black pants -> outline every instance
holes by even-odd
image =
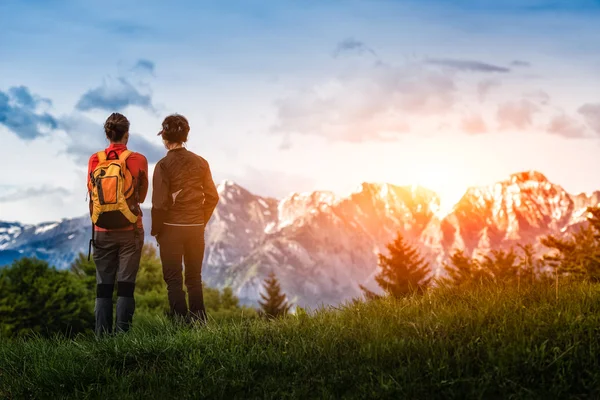
[[[204,226],[178,226],[164,225],[158,239],[164,279],[167,285],[169,305],[172,315],[206,322],[206,313],[204,304],[201,273],[205,247],[204,232]],[[183,276],[185,277],[185,285],[187,289],[189,304],[189,315],[183,285],[184,281]]]
[[[129,331],[135,309],[135,301],[134,296],[135,284],[140,262],[144,238],[143,230],[139,229],[136,234],[134,230],[126,231],[107,231],[95,232],[94,245],[94,261],[96,265],[97,291],[95,308],[96,334],[112,333],[113,317],[113,293],[117,282],[116,331]]]

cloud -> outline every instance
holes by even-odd
[[[485,133],[489,132],[486,124],[482,117],[474,114],[475,115],[470,115],[463,118],[461,124],[461,128],[464,132],[472,135]]]
[[[469,71],[489,73],[507,73],[511,71],[509,68],[494,65],[478,61],[467,60],[453,59],[427,59],[426,62],[428,64],[442,66],[462,71]]]
[[[478,99],[480,103],[484,102],[487,96],[491,90],[493,88],[501,85],[501,82],[496,80],[488,79],[482,81],[478,83],[477,87],[477,91]]]
[[[138,106],[150,111],[154,111],[150,95],[142,95],[126,78],[120,77],[116,79],[105,79],[102,85],[85,93],[80,99],[75,108],[81,111],[87,111],[96,109],[111,112],[116,111],[120,111],[129,106]]]
[[[67,134],[68,138],[66,153],[76,157],[76,162],[83,164],[87,163],[90,155],[98,151],[107,147],[108,143],[102,126],[90,119],[82,115],[77,114],[73,114],[60,119],[59,128]]]
[[[586,127],[579,121],[565,114],[554,116],[549,123],[547,131],[550,133],[562,136],[568,138],[582,138],[586,137]]]
[[[286,137],[291,134],[314,135],[325,137],[331,140],[354,142],[395,140],[398,135],[409,131],[409,118],[444,114],[451,110],[455,102],[456,88],[454,80],[447,74],[420,64],[410,64],[399,66],[393,66],[380,63],[361,69],[353,69],[350,73],[340,75],[334,78],[275,101],[277,123],[271,128],[272,132]]]
[[[55,129],[57,125],[57,121],[53,116],[46,112],[39,110],[39,106],[43,103],[50,104],[49,100],[40,98],[31,94],[30,90],[24,86],[10,88],[7,93],[0,91],[0,123],[24,140],[32,140],[44,135],[44,129]]]
[[[0,91],[0,124],[4,125],[24,140],[32,140],[49,133],[58,130],[64,131],[67,135],[68,140],[65,152],[75,157],[77,163],[86,163],[90,155],[106,147],[108,143],[102,125],[77,112],[61,117],[56,117],[45,112],[39,112],[40,105],[45,103],[51,105],[51,101],[32,94],[26,86],[19,86],[10,88],[7,93]],[[135,103],[140,103],[138,92],[131,94],[132,87],[122,77],[119,80],[121,87],[115,90],[107,85],[87,93],[83,96],[78,105],[80,109],[102,108],[112,102],[117,110],[126,102]],[[159,140],[155,144],[137,133],[130,133],[129,146],[132,150],[137,151],[145,155],[150,163],[154,163],[164,156],[165,150]],[[147,69],[153,64],[140,60],[139,64]],[[46,128],[47,132],[43,132],[41,128]],[[93,102],[96,107],[92,107]]]
[[[68,141],[66,153],[75,157],[76,161],[81,164],[86,164],[91,155],[107,147],[108,143],[102,125],[99,124],[83,115],[77,114],[73,114],[60,120],[60,128],[68,135]],[[139,134],[130,133],[128,148],[141,153],[147,158],[149,163],[154,164],[165,155],[165,150],[159,142],[155,144]]]
[[[581,106],[578,110],[578,114],[582,115],[587,125],[592,129],[593,129],[596,134],[600,135],[600,103],[591,104],[593,103],[588,103]]]
[[[290,150],[292,147],[292,142],[290,136],[291,135],[285,135],[282,141],[278,147],[279,149],[284,151],[286,150]]]
[[[529,100],[525,99],[518,101],[511,101],[500,104],[497,113],[497,118],[499,123],[500,129],[516,129],[521,130],[531,128],[533,121],[533,117],[535,113],[539,112],[539,107]]]
[[[137,61],[137,62],[132,69],[132,70],[150,74],[150,75],[154,76],[155,67],[155,63],[149,60],[145,59],[141,59]]]
[[[545,106],[549,104],[551,99],[549,94],[546,92],[542,90],[537,90],[535,91],[529,92],[524,94],[524,98],[525,97],[534,101],[541,105]]]
[[[531,63],[526,61],[518,60],[513,60],[510,65],[517,67],[530,67],[531,65]]]
[[[27,87],[23,86],[9,88],[9,94],[13,101],[19,106],[33,108],[37,107],[37,105],[43,102],[52,104],[48,99],[44,99],[37,96],[32,95]]]
[[[372,49],[363,42],[352,38],[347,38],[342,41],[338,43],[332,55],[336,58],[344,54],[348,53],[352,53],[362,55],[366,53],[369,53],[376,57],[378,56],[373,49]]]
[[[158,143],[154,143],[145,138],[145,137],[138,134],[131,134],[128,144],[128,148],[142,154],[147,158],[149,163],[153,164],[157,162],[166,155],[166,150],[162,144],[162,143],[159,139]]]
[[[469,109],[473,104],[467,93],[473,82],[462,79],[461,72],[478,72],[486,74],[506,74],[512,72],[513,67],[530,67],[531,62],[515,59],[505,66],[475,60],[431,57],[426,59],[409,61],[401,65],[391,65],[381,60],[369,65],[355,66],[329,79],[282,97],[275,102],[276,120],[270,132],[281,135],[282,139],[280,149],[289,149],[295,135],[313,135],[336,141],[357,142],[374,141],[391,141],[412,130],[423,132],[438,132],[458,129],[471,135],[510,130],[545,129],[550,133],[570,137],[581,137],[585,135],[584,126],[575,119],[560,115],[542,122],[545,126],[534,126],[534,118],[550,111],[551,98],[544,90],[538,90],[523,94],[522,100],[497,102],[496,124],[485,120],[479,111],[457,118],[458,105]],[[337,44],[335,56],[348,52],[363,54],[371,50],[365,43],[351,38]],[[475,84],[477,99],[481,104],[488,99],[492,90],[503,83],[498,79],[484,79]]]
[[[70,191],[64,188],[60,187],[55,187],[41,186],[43,187],[25,188],[20,188],[15,191],[0,195],[0,203],[15,202],[25,200],[31,198],[35,198],[40,196],[57,195],[69,195],[72,193]]]

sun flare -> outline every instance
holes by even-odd
[[[406,178],[412,182],[412,183],[434,191],[438,194],[440,201],[440,208],[436,214],[441,218],[448,214],[464,194],[468,186],[459,170],[451,165],[443,165],[433,163],[425,167],[421,166],[410,171],[410,176]]]

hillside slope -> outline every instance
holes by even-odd
[[[598,334],[600,294],[599,286],[581,283],[562,287],[556,302],[554,287],[542,285],[519,290],[489,287],[476,291],[438,291],[397,302],[389,300],[360,303],[322,311],[313,316],[302,313],[277,321],[247,320],[221,325],[212,324],[202,329],[181,329],[163,320],[135,321],[133,332],[103,340],[81,337],[76,340],[35,340],[12,342],[0,341],[0,398],[165,399],[223,398],[298,399],[317,398],[518,399],[598,398],[600,394],[600,338]]]

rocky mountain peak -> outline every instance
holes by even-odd
[[[300,218],[313,215],[319,212],[331,207],[337,202],[338,198],[333,192],[327,191],[313,191],[315,192],[293,193],[279,202],[278,207],[278,229],[292,224]]]
[[[374,291],[377,287],[372,278],[377,272],[377,253],[386,251],[386,246],[399,231],[420,248],[436,275],[443,274],[443,266],[454,249],[459,248],[469,253],[484,253],[492,249],[506,247],[521,243],[538,243],[540,237],[549,234],[561,234],[585,223],[586,208],[600,203],[600,193],[569,195],[561,186],[553,184],[541,172],[527,171],[510,175],[504,180],[489,185],[470,188],[447,216],[439,215],[440,198],[435,192],[416,185],[408,186],[364,182],[347,196],[337,196],[331,192],[293,193],[281,200],[255,195],[232,181],[223,181],[218,186],[220,201],[207,227],[203,278],[209,286],[220,287],[230,286],[245,304],[256,304],[264,277],[272,270],[276,272],[284,290],[293,302],[302,306],[317,306],[322,303],[334,304],[362,295],[357,284],[364,284]],[[79,252],[86,252],[90,234],[89,217],[29,226],[0,222],[0,266],[22,256],[37,256],[61,268],[67,268]],[[150,226],[150,212],[144,212],[144,226]]]
[[[529,241],[548,230],[558,231],[570,223],[574,210],[574,203],[570,195],[560,186],[552,183],[541,173],[534,171],[527,171],[510,175],[508,179],[486,186],[470,188],[448,216],[445,224],[447,236],[453,238],[459,235],[468,251],[479,248],[484,234],[491,249],[506,241]]]
[[[600,203],[600,191],[595,191],[591,193],[580,193],[576,195],[572,195],[571,197],[574,203],[576,209],[585,209],[591,206],[594,206]]]
[[[509,180],[514,183],[519,183],[532,184],[536,183],[539,184],[543,184],[550,183],[546,176],[540,172],[533,170],[524,171],[511,174]]]
[[[222,200],[228,201],[226,199],[232,200],[236,198],[244,197],[248,197],[251,193],[241,186],[234,182],[230,180],[225,180],[217,185],[217,191]]]

